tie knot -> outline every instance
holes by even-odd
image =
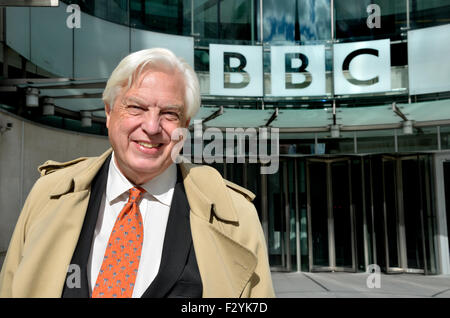
[[[134,187],[129,190],[130,194],[129,193],[129,198],[128,202],[131,203],[138,203],[140,199],[141,198],[143,193],[146,192],[145,190],[139,187]]]

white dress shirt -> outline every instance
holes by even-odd
[[[140,186],[146,190],[140,202],[139,207],[142,216],[144,236],[139,268],[132,296],[134,298],[141,297],[157,275],[159,270],[165,234],[170,208],[177,176],[177,165],[173,164],[156,178]],[[102,200],[95,229],[88,265],[88,279],[90,287],[90,292],[92,292],[100,270],[108,241],[117,217],[129,198],[129,189],[135,186],[120,172],[115,162],[114,152],[109,165],[107,184]]]

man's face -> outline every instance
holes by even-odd
[[[112,109],[106,105],[105,109],[107,118],[106,125],[108,129],[110,142],[115,153],[116,163],[123,174],[131,181],[136,184],[142,184],[160,174],[172,164],[171,152],[177,142],[171,140],[172,133],[175,129],[188,126],[190,120],[185,117],[184,92],[185,86],[183,77],[178,73],[167,73],[163,71],[148,71],[142,73],[130,89],[122,89],[116,98]]]

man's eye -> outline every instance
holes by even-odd
[[[143,107],[135,105],[128,105],[127,108],[128,112],[133,113],[131,114],[139,113],[145,110]]]
[[[168,111],[163,113],[165,117],[172,120],[179,119],[179,114],[176,112],[172,112]]]

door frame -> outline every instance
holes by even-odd
[[[428,184],[429,178],[427,171],[424,171],[425,179],[427,180],[422,180],[422,173],[420,159],[420,154],[416,154],[412,155],[381,155],[382,165],[383,191],[384,239],[385,243],[386,271],[388,273],[418,273],[427,274],[428,269],[426,251],[426,240],[424,228],[425,227],[423,203],[421,207],[420,218],[421,233],[420,234],[422,238],[423,255],[424,269],[414,268],[409,268],[408,263],[405,221],[404,199],[403,190],[403,167],[402,162],[406,160],[416,160],[418,164],[418,172],[420,180],[418,180],[420,186]],[[398,267],[393,267],[389,266],[389,248],[387,232],[387,218],[386,203],[385,182],[384,163],[387,161],[393,161],[395,164],[395,176],[396,190],[395,194],[396,206],[396,214],[397,222],[396,226],[397,238],[397,250],[399,265]],[[425,191],[425,196],[430,196],[429,189],[421,189],[421,191]],[[432,198],[428,197],[426,202],[430,202]],[[450,162],[450,153],[448,159]]]
[[[356,255],[356,227],[354,206],[352,196],[351,160],[351,156],[341,156],[343,157],[327,158],[307,158],[306,161],[307,210],[308,226],[308,230],[309,270],[312,272],[335,271],[357,272]],[[331,164],[337,162],[342,162],[347,161],[348,180],[349,188],[349,206],[351,234],[351,243],[352,263],[351,267],[336,266],[335,236],[334,225],[333,199],[332,186],[332,177]],[[310,168],[310,163],[312,162],[325,163],[326,173],[326,189],[328,224],[328,252],[329,266],[320,266],[314,265],[313,260],[312,225],[311,227],[312,213],[311,209]]]
[[[437,266],[439,274],[450,275],[450,262],[449,239],[449,235],[447,227],[446,214],[446,205],[450,203],[445,202],[444,162],[450,161],[450,151],[442,151],[442,152],[434,154],[433,158],[434,168],[433,170],[434,174],[435,198],[437,221],[437,232],[435,236],[435,243],[437,255]]]

